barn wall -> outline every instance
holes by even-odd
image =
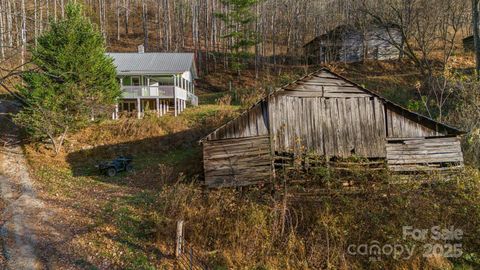
[[[429,123],[417,116],[411,114],[405,111],[395,107],[391,106],[386,106],[387,124],[387,136],[390,138],[405,138],[420,137],[437,136],[444,135],[444,132],[437,132],[435,125]]]
[[[339,61],[344,62],[358,62],[363,60],[363,52],[364,48],[363,44],[364,40],[360,32],[349,31],[344,33],[343,32],[342,46],[339,52]]]
[[[382,27],[377,27],[370,30],[366,35],[367,57],[367,59],[385,60],[392,59],[396,59],[399,57],[400,51],[398,48],[391,44],[392,39],[396,44],[400,44],[402,39],[401,34],[399,29],[393,28],[388,30]]]
[[[460,139],[457,137],[439,137],[437,138],[390,139],[387,144],[387,163],[390,170],[397,171],[408,171],[431,170],[441,170],[446,168],[451,169],[454,167],[463,167],[463,156],[461,148]]]
[[[207,137],[208,140],[213,140],[235,138],[240,138],[247,137],[269,135],[268,126],[268,107],[267,103],[262,101],[233,121],[229,123],[225,126],[214,132]]]
[[[205,141],[203,145],[205,183],[208,187],[213,188],[232,186],[243,186],[257,184],[269,181],[272,174],[272,169],[270,142],[268,136],[258,136],[254,137],[229,139],[210,141]]]
[[[473,35],[469,37],[465,38],[462,40],[463,46],[465,52],[474,52],[475,50]]]
[[[383,103],[375,97],[341,98],[333,98],[315,97],[305,98],[284,95],[271,98],[269,108],[273,143],[273,150],[279,153],[290,152],[312,152],[319,155],[346,157],[354,154],[367,157],[385,157],[385,123]]]

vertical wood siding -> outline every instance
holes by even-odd
[[[240,138],[247,137],[269,135],[268,126],[268,107],[266,103],[262,101],[243,114],[233,121],[227,124],[223,127],[212,133],[207,137],[207,140],[213,140],[233,138]]]
[[[269,102],[269,110],[274,152],[312,152],[319,155],[345,157],[353,155],[368,157],[385,157],[385,120],[383,104],[377,97],[342,98],[301,98],[293,96],[278,95],[272,97]]]
[[[390,138],[405,138],[420,137],[437,136],[444,135],[444,133],[436,131],[436,127],[421,120],[417,118],[409,113],[390,106],[386,106],[387,124],[387,136]]]
[[[203,150],[204,158],[205,183],[208,187],[213,188],[233,186],[243,186],[257,184],[269,181],[272,174],[272,170],[270,141],[268,136],[258,136],[256,137],[240,138],[209,141],[204,142]]]

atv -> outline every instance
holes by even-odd
[[[119,156],[116,159],[102,162],[99,164],[97,166],[102,173],[110,177],[114,177],[117,173],[123,171],[130,172],[134,169],[133,168],[132,162],[134,160],[130,157]]]

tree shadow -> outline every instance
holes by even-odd
[[[98,181],[140,188],[153,187],[159,184],[163,184],[173,181],[177,181],[179,176],[188,178],[202,174],[202,163],[200,147],[197,141],[205,134],[205,130],[196,128],[182,131],[166,135],[139,140],[98,146],[69,153],[66,159],[70,166],[73,176],[78,177],[84,176],[93,178]],[[114,159],[119,156],[130,156],[134,159],[132,163],[134,168],[133,172],[122,172],[112,178],[105,175],[96,167],[100,162]]]

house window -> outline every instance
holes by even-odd
[[[140,86],[141,84],[141,80],[139,76],[135,76],[135,77],[132,76],[131,78],[132,86]]]
[[[168,86],[174,85],[174,82],[173,75],[164,75],[162,76],[154,76],[150,77],[150,85],[170,85]]]
[[[124,83],[121,85],[126,86],[131,86],[132,84],[131,77],[127,76],[124,76],[122,82]]]
[[[140,76],[126,76],[124,77],[123,78],[123,86],[140,86],[141,84],[141,80]]]

